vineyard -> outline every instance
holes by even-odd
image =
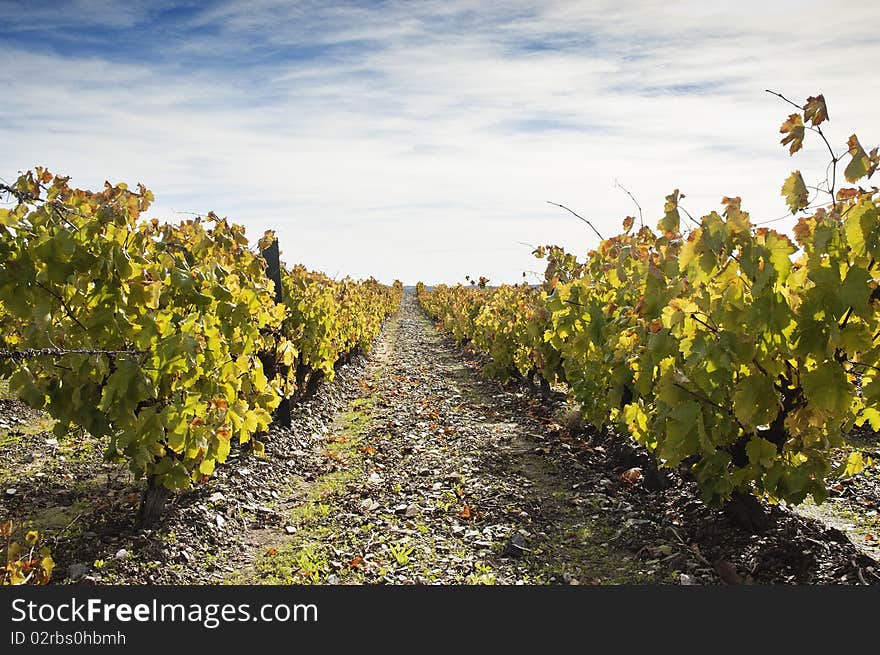
[[[830,176],[816,187],[795,170],[780,189],[797,222],[791,235],[752,222],[740,197],[724,197],[719,211],[694,218],[673,190],[655,227],[628,215],[620,231],[583,255],[549,244],[533,252],[547,266],[541,284],[494,285],[484,277],[453,286],[335,278],[281,261],[272,231],[251,245],[242,227],[211,213],[174,224],[144,218],[155,198],[147,188],[108,183],[99,191],[76,189],[66,177],[36,167],[2,189],[13,205],[0,211],[0,531],[6,566],[3,583],[274,583],[659,584],[880,583],[878,502],[880,465],[880,193],[868,182],[880,164],[877,147],[867,152],[854,134],[839,155],[824,137],[828,112],[822,95],[809,98],[781,124],[782,144],[794,156],[809,137],[828,150]]]

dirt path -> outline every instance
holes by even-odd
[[[376,345],[360,386],[362,392],[335,420],[327,437],[324,455],[331,467],[312,481],[303,481],[285,504],[291,519],[284,536],[258,540],[244,561],[238,561],[233,581],[275,583],[307,580],[315,582],[462,583],[637,582],[659,581],[660,573],[627,553],[608,546],[614,530],[596,514],[585,510],[584,497],[576,492],[578,480],[543,455],[543,426],[516,409],[513,395],[480,378],[434,329],[410,295],[406,295],[401,311],[389,321]]]

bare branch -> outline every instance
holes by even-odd
[[[631,199],[636,206],[638,210],[640,223],[640,227],[644,227],[643,214],[641,206],[633,195],[629,190],[619,183],[617,179],[614,180],[615,187],[617,187],[624,191]]]
[[[765,93],[766,92],[770,94],[776,96],[801,111],[803,111],[803,107],[800,105],[789,99],[780,93],[773,91],[769,89],[765,89]]]
[[[588,225],[598,237],[600,240],[604,241],[604,238],[590,221],[583,217],[578,214],[569,208],[561,204],[553,202],[548,200],[547,203],[561,208],[569,212],[582,221]]]
[[[677,206],[680,210],[684,212],[687,218],[698,227],[701,226],[701,223],[695,219],[691,213],[680,203]]]

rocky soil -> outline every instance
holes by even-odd
[[[584,430],[559,394],[547,401],[523,386],[501,386],[479,376],[480,358],[440,336],[408,294],[399,313],[388,320],[370,355],[342,368],[314,399],[295,410],[293,429],[273,429],[267,440],[268,460],[236,453],[209,482],[173,499],[159,525],[147,532],[133,524],[139,490],[123,468],[102,462],[100,445],[82,434],[56,440],[47,432],[50,422],[13,401],[0,401],[0,515],[43,530],[57,562],[55,581],[80,584],[205,583],[438,584],[771,584],[880,584],[876,535],[879,467],[832,487],[833,501],[819,508],[767,508],[773,524],[763,534],[751,535],[724,513],[700,503],[692,483],[674,470],[655,480],[646,454],[617,434]],[[867,435],[866,451],[876,446]]]

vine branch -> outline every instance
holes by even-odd
[[[600,240],[604,241],[604,237],[599,232],[593,224],[587,219],[581,216],[569,208],[561,204],[553,202],[548,200],[547,203],[561,208],[569,212],[582,221],[588,225],[598,237]]]

